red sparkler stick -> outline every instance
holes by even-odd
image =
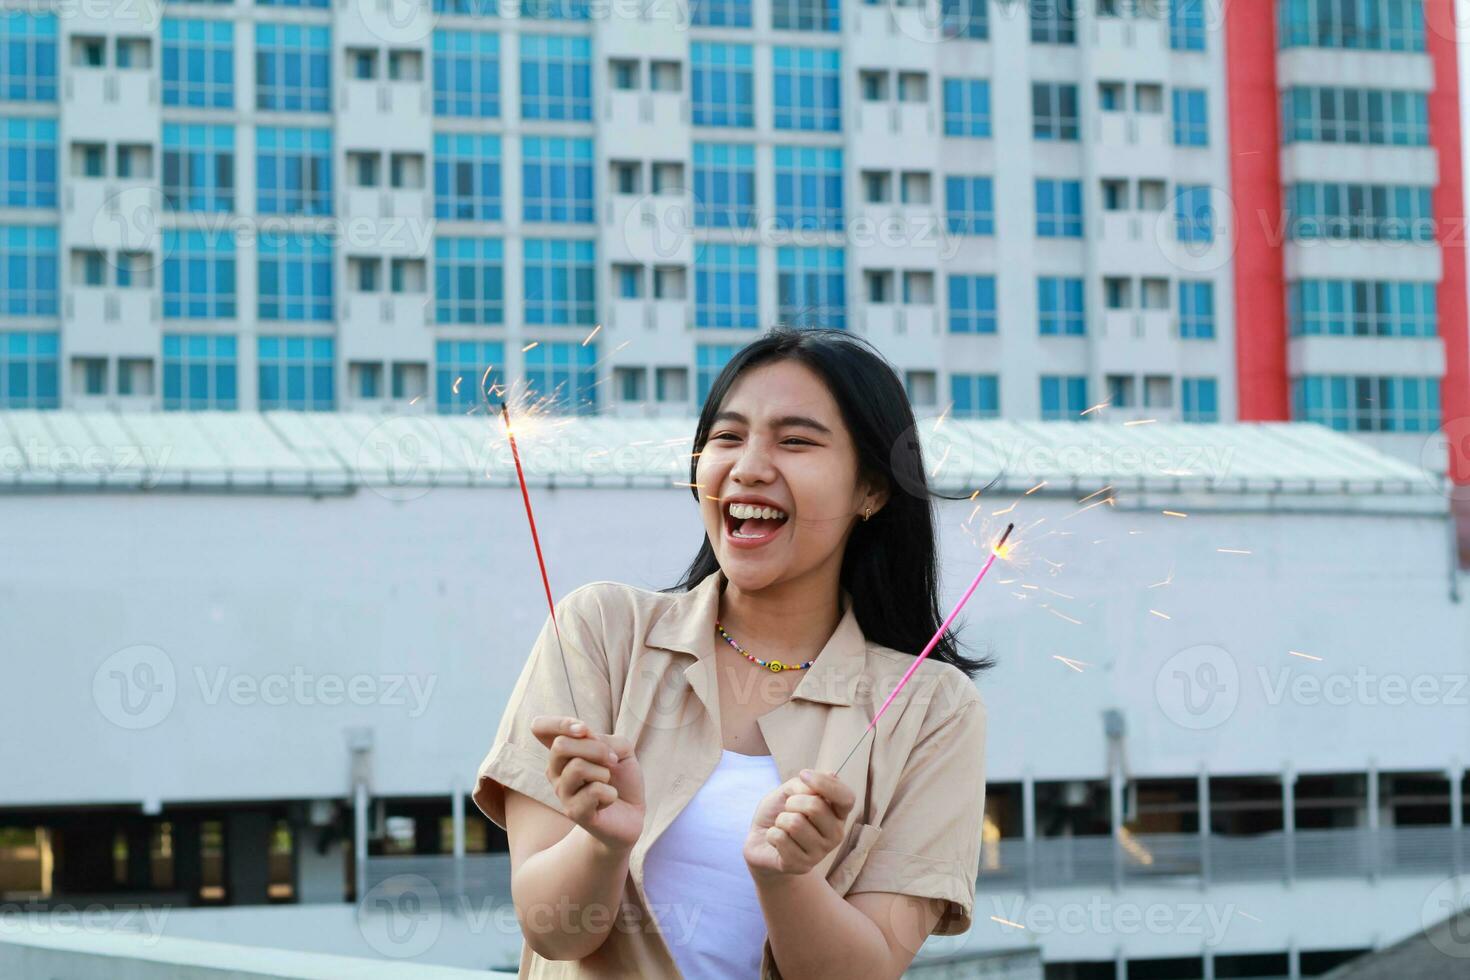
[[[504,422],[515,465],[518,480],[522,494],[545,592],[548,604],[570,696],[574,716],[580,718],[580,713],[576,706],[575,695],[555,614],[554,603],[527,487],[512,429],[507,405],[503,400],[500,405],[501,416]]]
[[[933,637],[911,665],[879,709],[865,730],[836,771],[838,775],[869,732],[873,732],[878,721],[902,688],[906,685],[921,663],[930,653],[988,572],[1013,529],[1015,524],[1010,523],[996,545],[992,548],[990,556],[982,568]]]

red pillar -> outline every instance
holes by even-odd
[[[1234,259],[1234,288],[1238,416],[1241,421],[1284,420],[1290,417],[1287,365],[1287,327],[1284,264],[1284,219],[1280,167],[1280,106],[1277,82],[1275,4],[1258,0],[1226,0],[1225,29],[1230,176],[1237,238]]]

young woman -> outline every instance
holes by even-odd
[[[984,804],[985,706],[971,677],[992,662],[965,658],[948,632],[865,739],[863,729],[940,625],[933,516],[912,411],[894,370],[866,344],[839,330],[775,330],[739,351],[716,379],[697,424],[690,478],[706,535],[680,586],[662,593],[601,581],[574,589],[556,608],[566,667],[549,618],[513,693],[477,780],[476,805],[509,835],[514,901],[524,937],[521,977],[890,978],[901,976],[927,935],[963,933],[971,922]]]

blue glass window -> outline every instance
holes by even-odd
[[[1075,45],[1077,38],[1077,21],[1080,14],[1083,0],[1027,0],[1030,18],[1030,36],[1033,43]]]
[[[779,247],[777,251],[777,272],[778,316],[781,322],[789,325],[846,328],[845,256],[842,247]]]
[[[1432,432],[1441,426],[1440,379],[1436,377],[1399,376],[1393,377],[1338,375],[1307,375],[1292,379],[1293,420],[1319,422],[1338,431],[1377,432]]]
[[[690,0],[691,25],[703,27],[737,27],[748,28],[752,26],[751,0]]]
[[[951,379],[952,417],[978,419],[999,417],[998,376],[993,374],[952,374]]]
[[[523,18],[545,20],[586,20],[590,18],[590,0],[520,0],[520,13]]]
[[[840,51],[834,48],[811,48],[773,47],[772,52],[773,63],[774,125],[776,129],[837,132],[841,130],[840,79]]]
[[[1209,146],[1209,137],[1207,93],[1204,89],[1188,89],[1176,88],[1172,92],[1173,126],[1173,142],[1179,146],[1202,147]]]
[[[488,134],[435,133],[434,186],[436,218],[464,220],[497,221],[502,217],[500,137]]]
[[[696,41],[690,44],[692,124],[698,126],[727,126],[750,127],[754,125],[753,90],[753,58],[751,46],[742,44],[716,44]]]
[[[1406,337],[1432,338],[1438,336],[1437,288],[1434,282],[1352,280],[1299,280],[1288,286],[1288,303],[1291,335]]]
[[[1279,0],[1278,44],[1284,48],[1302,46],[1341,49],[1421,52],[1425,50],[1425,18],[1422,0]],[[1202,0],[1189,0],[1197,5]]]
[[[991,115],[989,81],[985,79],[975,78],[945,78],[943,82],[944,114],[944,135],[959,137],[989,137],[991,133]]]
[[[523,242],[524,272],[525,322],[529,324],[592,324],[596,322],[596,286],[595,243],[591,241],[556,239],[528,239]]]
[[[998,324],[996,297],[996,279],[992,276],[950,274],[948,278],[949,330],[953,333],[996,333]]]
[[[756,247],[707,243],[697,246],[695,268],[696,305],[695,326],[701,328],[754,328],[758,326],[758,264]]]
[[[259,317],[264,320],[330,320],[333,316],[333,267],[331,242],[319,237],[295,233],[262,235],[259,241]]]
[[[545,400],[542,404],[550,411],[582,415],[597,413],[596,343],[564,342],[541,342],[524,353],[525,373],[529,398]]]
[[[843,226],[843,161],[841,148],[828,148],[776,146],[774,151],[776,203],[775,226],[784,230],[841,230]]]
[[[1081,415],[1089,406],[1087,402],[1087,376],[1063,376],[1043,375],[1040,379],[1042,420],[1086,419],[1091,417]]]
[[[1082,336],[1086,334],[1086,319],[1084,282],[1081,278],[1044,276],[1038,278],[1037,283],[1039,335],[1048,336]]]
[[[1211,200],[1211,188],[1207,185],[1192,185],[1180,184],[1176,190],[1176,235],[1180,242],[1212,242],[1214,238],[1214,212]]]
[[[56,15],[13,11],[0,11],[0,101],[54,102],[57,97],[57,46],[58,24]]]
[[[166,124],[163,128],[163,173],[162,190],[165,203],[169,209],[179,211],[229,212],[234,211],[234,129],[230,126]]]
[[[55,317],[58,312],[58,231],[55,226],[17,225],[0,225],[0,300],[0,314],[8,316],[36,316]]]
[[[460,323],[499,324],[504,322],[504,269],[502,240],[493,238],[435,238],[435,321],[441,324]]]
[[[436,31],[433,36],[433,57],[434,113],[440,116],[493,118],[500,116],[499,37],[495,33],[470,31]]]
[[[840,0],[772,0],[772,28],[778,30],[815,31],[834,32],[840,30]]]
[[[162,92],[164,106],[232,109],[234,105],[233,23],[220,20],[178,20],[165,18],[162,24]]]
[[[1032,82],[1033,139],[1042,140],[1075,141],[1080,138],[1080,128],[1078,108],[1078,90],[1075,84],[1051,82]]]
[[[503,0],[433,0],[432,6],[434,13],[493,18],[500,16],[500,4]]]
[[[330,68],[331,54],[330,31],[328,27],[265,23],[256,25],[256,108],[265,110],[326,112],[330,110]]]
[[[525,221],[588,223],[595,221],[593,175],[593,142],[589,139],[528,137],[522,141],[523,163],[522,167],[523,217]]]
[[[234,410],[237,406],[237,345],[235,336],[214,334],[175,334],[165,333],[162,338],[163,409],[168,410]]]
[[[56,119],[0,118],[0,207],[54,208],[57,203],[57,123]]]
[[[701,143],[695,142],[693,146],[693,176],[694,222],[696,227],[731,228],[750,228],[755,226],[755,174],[754,147],[749,145]]]
[[[332,156],[331,131],[326,129],[277,128],[263,127],[257,130],[257,205],[259,213],[321,215],[332,214]]]
[[[201,231],[164,230],[163,316],[167,318],[212,319],[227,319],[236,317],[236,258],[233,238],[226,233],[212,234]]]
[[[994,235],[994,217],[993,186],[991,178],[979,176],[948,176],[946,180],[946,227],[950,233],[966,235]]]
[[[983,40],[989,38],[988,25],[988,4],[991,0],[941,0],[941,33],[944,38],[951,39]]]
[[[727,364],[740,349],[741,345],[735,344],[698,344],[696,348],[696,404],[702,406],[708,398],[714,382]]]
[[[1178,284],[1179,300],[1179,333],[1181,338],[1192,339],[1213,339],[1215,335],[1214,283],[1207,281],[1180,280]]]
[[[258,400],[260,410],[282,409],[320,411],[329,411],[335,408],[335,373],[334,338],[328,337],[261,335],[257,341],[258,364]]]
[[[1083,234],[1082,196],[1080,182],[1075,180],[1035,179],[1036,207],[1036,236],[1041,237],[1061,237],[1080,238]]]
[[[1286,187],[1289,235],[1296,240],[1330,239],[1433,242],[1435,238],[1435,223],[1432,206],[1432,188],[1427,186],[1331,183],[1297,183]]]
[[[1169,40],[1171,50],[1201,52],[1206,50],[1206,15],[1204,0],[1171,0],[1169,7]]]
[[[1203,423],[1219,421],[1217,385],[1216,379],[1205,377],[1194,378],[1185,376],[1181,381],[1181,417],[1183,421]]]
[[[270,6],[288,8],[310,8],[325,9],[330,6],[330,0],[254,0],[257,6]],[[210,0],[216,3],[223,3],[227,0]]]
[[[1285,143],[1310,142],[1429,147],[1427,92],[1418,91],[1298,86],[1282,93],[1282,138]]]
[[[0,331],[0,409],[51,409],[59,407],[59,334],[54,331]]]
[[[520,40],[521,114],[527,120],[591,120],[591,93],[590,38],[552,35],[522,35]]]
[[[476,406],[489,405],[491,394],[499,391],[504,383],[505,354],[504,343],[497,341],[462,341],[440,340],[435,343],[435,394],[437,411],[441,414],[465,414]]]

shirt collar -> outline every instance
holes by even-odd
[[[866,658],[866,640],[857,621],[849,590],[839,587],[842,616],[836,628],[790,696],[826,704],[851,706]],[[715,623],[720,595],[727,582],[724,572],[717,568],[694,587],[683,593],[675,593],[649,628],[646,641],[649,646],[691,654],[701,661],[712,661],[717,654]]]

